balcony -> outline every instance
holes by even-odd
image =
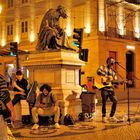
[[[121,35],[118,33],[118,29],[113,27],[108,27],[106,31],[104,32],[100,32],[99,30],[99,36],[104,36],[114,38],[118,38],[125,39],[129,40],[140,41],[140,38],[136,38],[134,35],[134,31],[125,30],[127,31],[125,31],[125,35]]]

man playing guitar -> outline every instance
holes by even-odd
[[[111,111],[110,114],[109,121],[117,122],[117,120],[114,116],[116,110],[117,102],[117,101],[114,90],[114,85],[118,84],[116,83],[118,82],[113,83],[113,81],[117,81],[118,77],[117,79],[117,74],[112,68],[115,63],[115,61],[112,57],[108,57],[106,61],[107,65],[101,65],[97,70],[97,75],[99,75],[100,76],[102,85],[101,88],[99,88],[101,92],[102,102],[102,120],[104,123],[108,122],[108,119],[106,117],[106,104],[108,97],[112,103]]]

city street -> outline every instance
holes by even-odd
[[[40,127],[40,129],[35,131],[31,130],[31,125],[27,126],[22,127],[24,128],[18,129],[11,129],[13,135],[16,140],[33,140],[31,139],[38,140],[63,140],[61,139],[70,140],[86,140],[90,139],[101,140],[139,140],[140,138],[140,106],[139,101],[134,101],[130,103],[130,116],[129,114],[130,121],[127,120],[128,112],[128,107],[127,100],[126,102],[122,102],[118,103],[116,115],[117,119],[118,117],[119,122],[115,123],[102,123],[101,118],[101,105],[97,105],[96,114],[92,122],[87,120],[83,122],[76,122],[75,125],[71,126],[67,126],[61,125],[61,128],[57,130],[52,127],[54,126],[49,126],[48,128],[44,126]],[[110,106],[110,102],[107,106],[107,114],[109,114]]]
[[[54,0],[1,0],[0,3],[0,102],[0,140],[92,140],[140,140],[140,0],[62,0],[58,1]],[[64,125],[65,115],[71,116],[75,119],[73,125]],[[111,102],[106,102],[109,97],[113,104],[111,108]],[[8,116],[7,107],[12,116]],[[4,117],[5,114],[12,119]],[[113,117],[115,112],[115,119]]]

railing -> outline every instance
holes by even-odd
[[[117,30],[119,29],[112,27],[108,27],[106,31],[104,32],[100,32],[99,30],[99,35],[107,36],[108,37],[119,38],[131,40],[140,41],[140,38],[136,38],[134,35],[134,32],[132,31],[127,30],[125,31],[125,35],[120,35]]]

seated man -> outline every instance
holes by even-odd
[[[4,75],[3,77],[0,73],[0,98],[1,104],[1,109],[3,109],[3,105],[2,107],[3,104],[4,106],[8,111],[5,110],[6,111],[2,111],[2,115],[6,115],[4,116],[9,117],[7,116],[8,114],[4,114],[9,111],[10,111],[11,119],[14,123],[16,117],[15,114],[14,108],[12,104],[9,92],[7,87],[7,83],[4,77]]]
[[[35,105],[32,109],[32,116],[35,124],[33,125],[32,129],[38,129],[39,127],[38,121],[39,123],[38,115],[43,116],[48,116],[55,115],[54,122],[55,120],[55,128],[60,128],[60,126],[58,122],[59,122],[60,112],[60,110],[58,106],[58,101],[56,101],[52,93],[51,92],[51,87],[49,85],[45,84],[41,86],[40,91],[43,93],[40,93],[37,97]]]
[[[13,105],[13,106],[19,102],[20,100],[25,99],[26,99],[27,95],[27,90],[28,82],[23,76],[22,72],[19,70],[16,72],[16,80],[17,81],[13,80],[12,84],[15,96],[14,94],[14,97],[12,101]]]

